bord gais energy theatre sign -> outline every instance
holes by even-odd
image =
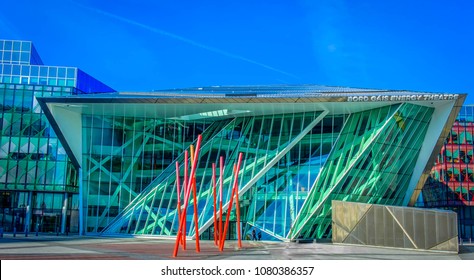
[[[459,98],[459,94],[413,94],[411,95],[381,95],[359,96],[351,96],[347,97],[347,102],[370,102],[368,101],[374,102],[397,101],[432,101],[451,100],[455,100]]]

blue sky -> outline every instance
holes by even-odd
[[[474,1],[464,0],[442,1],[438,0],[356,1],[343,0],[325,1],[296,0],[278,1],[222,1],[98,0],[18,0],[2,2],[0,12],[0,38],[32,40],[46,65],[76,66],[119,91],[145,91],[160,89],[218,85],[297,84],[314,84],[389,89],[403,89],[423,91],[469,93],[468,103],[474,103]]]

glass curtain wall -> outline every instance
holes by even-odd
[[[36,100],[40,96],[64,96],[71,95],[75,90],[70,87],[57,87],[7,84],[0,84],[0,126],[1,130],[0,141],[0,198],[2,211],[1,223],[5,231],[14,231],[34,230],[56,232],[62,224],[63,217],[67,216],[67,223],[70,224],[71,216],[78,209],[67,208],[69,212],[65,211],[65,206],[72,202],[73,193],[77,193],[77,176],[76,171],[67,157],[64,149],[53,131]],[[77,224],[72,226],[77,229]]]
[[[78,174],[67,157],[65,150],[52,130],[37,101],[37,97],[65,96],[103,92],[113,92],[114,90],[74,67],[45,66],[31,41],[0,40],[0,181],[1,225],[5,231],[32,231],[59,232],[77,231],[78,225],[77,195],[78,191]]]
[[[474,160],[473,156],[474,150],[474,106],[467,106],[462,107],[455,122],[448,136],[445,141],[440,153],[436,159],[433,169],[422,190],[422,194],[417,206],[443,208],[452,210],[457,212],[460,226],[459,231],[460,237],[465,239],[474,238]]]
[[[138,117],[83,115],[83,167],[84,171],[83,183],[86,206],[86,232],[99,232],[107,225],[148,186],[162,173],[168,168],[171,164],[196,137],[204,132],[209,125],[207,121],[184,121],[165,119]]]
[[[222,155],[226,166],[223,176],[223,201],[225,205],[231,196],[232,166],[236,162],[239,152],[243,153],[243,161],[239,176],[239,193],[241,193],[242,219],[247,225],[243,231],[250,232],[251,227],[258,226],[270,232],[268,238],[274,235],[284,238],[285,232],[290,229],[291,218],[302,204],[309,189],[328,153],[344,121],[344,116],[333,116],[323,119],[320,111],[288,114],[245,117],[213,122],[205,133],[200,155],[200,161],[197,172],[197,200],[199,221],[201,232],[207,229],[213,216],[212,190],[211,185],[212,163],[217,163]],[[176,178],[175,167],[171,165],[169,172],[165,172],[164,178],[153,184],[125,209],[104,232],[113,233],[176,235],[178,224],[176,212],[177,199],[175,182]],[[188,217],[187,221],[188,235],[194,235],[193,220],[193,202],[192,198],[187,213]],[[177,159],[181,166],[180,175],[184,174],[182,153]],[[265,223],[261,223],[258,219],[276,222],[276,226],[269,226]],[[281,205],[286,206],[287,216],[282,216]],[[260,196],[261,200],[257,202],[256,196]],[[235,222],[235,217],[231,216],[231,220]],[[267,195],[261,197],[260,192]],[[323,130],[326,135],[320,135]]]
[[[269,240],[285,240],[298,214],[322,167],[326,161],[341,130],[348,115],[333,115],[325,117],[319,122],[294,146],[263,176],[255,183],[245,197],[248,201],[247,225],[246,229],[247,235],[254,229],[262,233],[262,238]],[[304,124],[296,122],[293,127],[293,134],[297,133],[304,128]]]
[[[349,118],[311,191],[297,218],[289,235],[291,239],[302,238],[315,239],[331,237],[331,200],[338,200],[378,204],[401,205],[429,123],[433,112],[433,108],[409,104],[402,104],[385,107],[352,114]]]
[[[433,112],[432,108],[410,104],[399,104],[351,114],[327,116],[321,112],[312,112],[257,116],[238,117],[230,119],[211,119],[189,122],[165,119],[84,116],[84,134],[87,152],[84,156],[87,168],[85,180],[88,201],[87,226],[89,232],[174,236],[178,228],[175,160],[180,164],[181,183],[184,172],[184,152],[200,133],[204,136],[196,175],[197,197],[195,202],[191,197],[187,215],[188,236],[194,236],[194,203],[197,204],[200,233],[211,237],[213,229],[212,163],[217,163],[222,155],[226,167],[223,176],[223,200],[225,207],[230,198],[233,179],[232,166],[237,162],[238,154],[243,152],[243,161],[239,176],[239,188],[243,234],[247,237],[253,229],[258,229],[266,240],[284,240],[300,238],[325,238],[331,235],[330,203],[332,199],[382,204],[401,205],[406,190]],[[236,221],[233,213],[229,219]],[[192,126],[200,129],[188,130]]]

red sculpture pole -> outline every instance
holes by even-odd
[[[227,210],[226,221],[220,246],[220,251],[223,251],[225,239],[225,236],[227,232],[229,224],[230,215],[232,208],[233,202],[233,198],[235,194],[235,190],[237,186],[236,187],[237,184],[238,170],[240,170],[240,166],[243,153],[239,153],[238,161],[236,170],[235,175],[234,182],[230,199],[229,206]]]
[[[194,174],[194,176],[189,178],[192,180],[193,201],[194,217],[195,232],[196,248],[196,252],[200,252],[199,233],[198,216],[198,212],[197,203],[198,205],[196,186],[196,179]],[[193,158],[195,157],[194,146],[192,145],[190,146],[191,154],[191,161],[194,165],[194,161]],[[192,165],[192,169],[196,169],[197,167]],[[196,151],[197,153],[197,148]]]
[[[219,200],[219,229],[218,234],[219,232],[219,239],[218,237],[219,243],[219,247],[221,242],[220,240],[224,237],[222,237],[223,223],[223,204],[222,206],[223,198],[223,179],[224,167],[224,163],[223,156],[220,156],[220,175]]]
[[[238,244],[238,248],[242,248],[241,234],[240,217],[240,211],[239,196],[238,187],[238,169],[236,169],[235,172],[235,182],[236,180],[235,187],[236,210],[237,228]]]
[[[214,163],[212,163],[212,180],[213,194],[213,198],[214,220],[214,242],[216,246],[218,244],[217,239],[218,236],[217,229],[218,231],[217,226],[216,199],[216,164]]]
[[[184,212],[180,219],[179,228],[177,234],[177,236],[173,253],[173,257],[176,257],[177,255],[178,250],[179,246],[180,238],[182,238],[183,232],[183,225],[185,225],[185,212],[189,202],[189,199],[192,183],[190,179],[187,183],[186,192],[185,191],[186,196],[184,202]],[[192,166],[190,178],[194,178],[197,165],[197,161],[199,153],[200,145],[201,147],[202,136],[200,135],[198,136],[196,153]]]
[[[178,221],[180,221],[181,217],[181,211],[180,194],[180,190],[181,186],[180,183],[180,179],[179,164],[177,160],[176,163],[176,178],[177,196],[177,205]]]
[[[185,150],[184,159],[184,183],[183,181],[184,187],[184,195],[185,197],[189,197],[187,193],[188,191],[187,187],[189,182],[188,181],[188,168],[189,170],[188,164],[188,160],[189,160],[188,156],[188,152],[189,151]],[[186,230],[187,224],[186,226],[187,220],[187,207],[183,209],[184,221],[184,225],[182,225],[183,229],[183,233],[184,233],[182,237],[183,250],[186,250]]]
[[[194,207],[194,211],[195,229],[196,249],[196,252],[200,252],[200,244],[199,233],[198,214],[198,204],[196,186],[196,180],[197,179],[193,178],[193,191]]]

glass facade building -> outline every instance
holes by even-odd
[[[84,95],[101,92],[112,92],[113,90],[75,67],[45,66],[32,43],[24,41],[0,40],[0,167],[0,182],[1,226],[5,231],[31,231],[52,232],[68,230],[74,232],[78,232],[78,177],[77,170],[72,164],[63,146],[59,141],[38,103],[37,97]]]
[[[466,95],[305,85],[293,86],[251,86],[190,88],[144,92],[119,93],[77,68],[44,65],[31,41],[0,40],[0,97],[1,101],[0,185],[1,223],[5,231],[77,232],[83,234],[147,235],[171,237],[178,231],[176,179],[176,163],[180,165],[181,182],[184,174],[184,155],[200,134],[203,138],[196,174],[196,198],[191,198],[187,213],[187,237],[194,237],[194,204],[197,210],[200,238],[213,239],[213,220],[212,165],[222,159],[226,167],[222,174],[223,213],[227,211],[233,182],[232,168],[241,152],[243,156],[238,183],[242,229],[244,236],[250,236],[253,229],[260,231],[264,240],[328,239],[332,233],[332,201],[336,200],[372,204],[449,208],[457,211],[461,224],[459,235],[466,238],[472,236],[473,170],[472,166],[474,118],[473,106],[461,107]],[[230,217],[231,227],[226,238],[235,239],[236,217],[233,211]]]
[[[79,219],[82,233],[169,236],[174,236],[178,230],[176,180],[176,161],[180,166],[180,175],[184,174],[184,152],[202,135],[203,141],[196,173],[197,197],[191,200],[187,212],[188,237],[194,236],[194,204],[196,204],[200,238],[213,238],[213,221],[212,164],[223,158],[226,166],[232,166],[241,152],[243,159],[238,182],[243,232],[245,237],[254,227],[263,233],[263,239],[274,240],[317,239],[331,237],[331,200],[337,200],[412,207],[417,200],[435,159],[464,100],[466,95],[362,89],[306,85],[299,86],[213,87],[158,91],[143,93],[122,93],[39,98],[40,104],[71,159],[78,167],[80,178]],[[224,211],[229,207],[228,202],[231,196],[232,168],[226,168],[222,175]],[[235,230],[231,229],[227,238],[235,238]],[[229,219],[235,228],[235,213]]]
[[[425,207],[444,208],[453,210],[458,213],[459,223],[459,234],[462,239],[474,239],[474,160],[473,156],[474,152],[473,138],[474,132],[474,105],[467,105],[462,107],[458,116],[449,134],[445,140],[440,153],[435,160],[434,166],[424,188],[418,205]]]
[[[52,86],[71,87],[75,89],[74,94],[102,93],[109,92],[113,92],[114,90],[77,68],[73,67],[48,66],[44,65],[34,46],[31,42],[24,41],[0,40],[0,82],[7,84],[39,85]]]

